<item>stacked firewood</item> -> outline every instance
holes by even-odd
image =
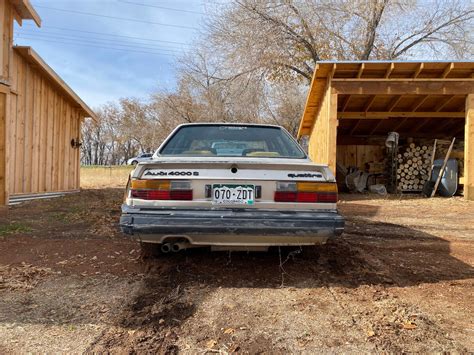
[[[398,189],[402,191],[421,191],[425,183],[429,178],[429,174],[431,162],[431,157],[433,150],[432,146],[422,145],[416,145],[415,143],[411,143],[405,150],[398,154],[397,183]]]

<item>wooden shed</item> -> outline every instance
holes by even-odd
[[[80,170],[80,141],[81,123],[85,117],[95,118],[94,113],[54,71],[46,64],[31,47],[16,47],[12,46],[13,28],[13,19],[21,25],[23,19],[32,19],[39,25],[40,19],[27,0],[0,0],[0,8],[2,48],[0,66],[0,205],[6,205],[11,197],[26,196],[56,192],[74,191],[80,188],[79,174]]]
[[[315,162],[328,164],[335,173],[337,164],[360,166],[364,162],[377,160],[377,154],[383,154],[381,147],[389,132],[398,132],[401,139],[451,139],[455,137],[464,146],[462,156],[464,168],[461,172],[465,199],[474,200],[474,62],[367,62],[321,62],[317,63],[297,136],[309,136],[309,155]]]

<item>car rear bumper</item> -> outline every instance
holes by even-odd
[[[335,211],[282,211],[246,209],[155,209],[141,210],[124,205],[122,215],[120,219],[120,227],[124,233],[132,235],[142,242],[163,243],[171,238],[184,238],[190,243],[196,245],[239,246],[310,245],[322,243],[329,238],[342,234],[344,227],[344,218]]]

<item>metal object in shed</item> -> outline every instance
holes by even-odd
[[[448,159],[447,164],[439,186],[437,191],[440,196],[449,197],[453,196],[456,192],[458,188],[458,163],[456,159]],[[443,159],[438,159],[434,161],[433,167],[433,171],[431,177],[431,181],[435,182],[439,175],[444,161]]]
[[[388,189],[391,193],[396,192],[397,173],[398,163],[396,157],[398,152],[399,134],[396,132],[390,132],[385,142],[386,149],[387,151],[387,155],[389,158],[387,162],[388,180]]]

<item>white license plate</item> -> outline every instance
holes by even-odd
[[[224,184],[214,184],[212,187],[212,204],[223,204],[234,205],[238,204],[249,205],[254,205],[254,199],[255,189],[254,185],[246,185]]]

